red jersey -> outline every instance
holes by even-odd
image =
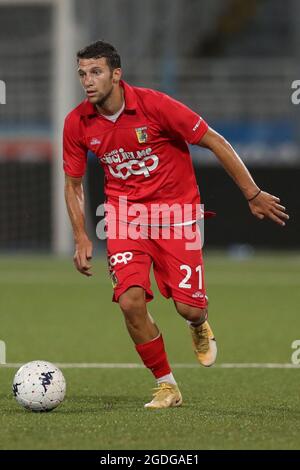
[[[126,196],[128,207],[138,203],[149,207],[165,204],[169,206],[189,204],[194,206],[200,203],[200,198],[188,145],[198,143],[207,131],[208,125],[201,117],[186,106],[165,94],[154,90],[130,86],[121,80],[121,85],[124,89],[125,108],[114,123],[99,114],[96,108],[86,99],[67,115],[65,122],[64,131],[64,172],[71,177],[82,177],[85,172],[88,149],[94,153],[103,167],[105,174],[105,193],[107,202],[118,208],[119,196]]]

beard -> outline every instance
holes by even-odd
[[[95,105],[101,107],[101,108],[104,107],[105,104],[111,95],[113,91],[113,86],[111,86],[110,90],[104,95],[101,97],[96,101]]]

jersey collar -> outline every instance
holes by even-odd
[[[133,113],[136,111],[137,103],[137,101],[135,93],[133,87],[132,87],[125,82],[126,81],[121,80],[120,82],[120,86],[122,86],[124,90],[125,100],[125,105],[124,112]],[[98,113],[94,105],[87,100],[89,99],[85,99],[81,104],[80,109],[80,114],[83,116],[90,116],[97,115]]]

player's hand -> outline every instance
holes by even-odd
[[[73,259],[76,269],[81,273],[88,277],[92,276],[90,260],[92,259],[92,252],[93,246],[91,241],[86,237],[82,239],[75,242],[75,253]]]
[[[281,226],[285,226],[285,222],[289,219],[289,215],[285,212],[286,208],[280,204],[280,199],[275,196],[263,191],[261,191],[252,201],[248,201],[250,209],[253,215],[260,219],[264,219],[266,217],[272,220]]]

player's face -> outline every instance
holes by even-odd
[[[121,69],[118,68],[111,71],[106,61],[106,58],[100,58],[96,59],[93,58],[89,59],[80,59],[78,63],[78,72],[80,80],[89,101],[93,104],[103,105],[107,99],[112,93],[115,85],[119,83],[121,76]]]

